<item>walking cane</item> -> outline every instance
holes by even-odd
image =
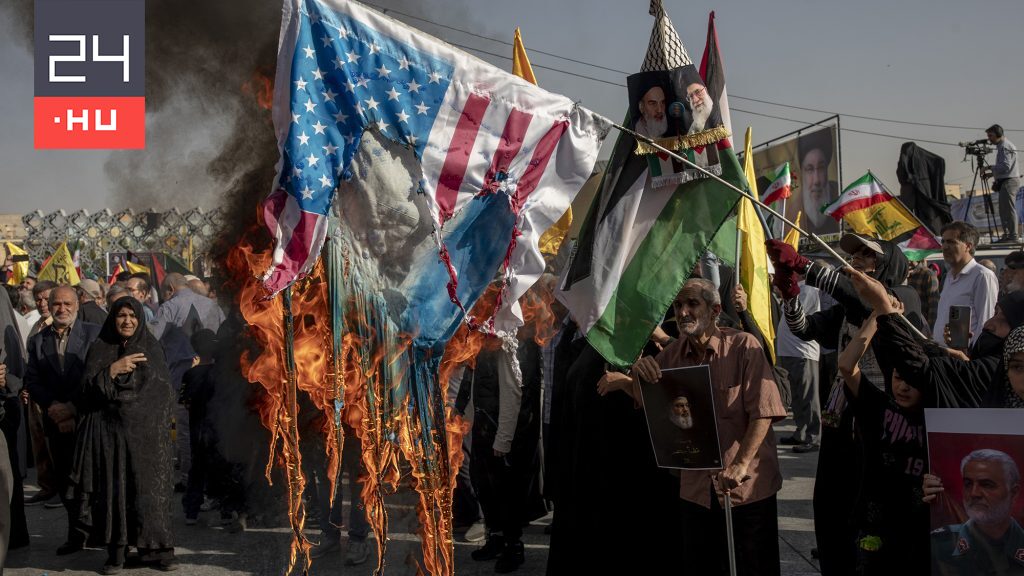
[[[729,568],[730,576],[737,576],[733,523],[731,494],[729,490],[723,491],[724,499],[724,511],[726,528],[728,559],[729,557]],[[740,484],[750,479],[749,474],[741,479]]]
[[[726,528],[727,538],[727,547],[728,551],[730,576],[737,576],[735,552],[734,535],[732,521],[732,505],[730,491],[724,491],[724,508]]]

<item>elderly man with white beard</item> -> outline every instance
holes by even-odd
[[[787,415],[760,343],[749,333],[716,326],[721,310],[720,296],[713,284],[705,279],[689,279],[671,304],[681,337],[670,343],[656,357],[644,356],[632,367],[635,378],[630,394],[636,399],[641,397],[638,387],[659,382],[662,369],[709,364],[720,448],[725,469],[712,476],[705,470],[685,470],[681,472],[680,495],[682,499],[684,532],[681,557],[687,558],[695,574],[728,574],[724,508],[721,501],[728,492],[734,504],[732,514],[735,536],[738,574],[746,576],[780,574],[776,494],[782,483],[771,424]]]
[[[974,450],[962,460],[963,504],[969,520],[965,523],[947,526],[933,532],[931,545],[932,557],[932,574],[942,576],[988,574],[1024,575],[1024,530],[1012,516],[1013,505],[1020,492],[1020,473],[1016,462],[1006,453],[991,449]],[[942,489],[942,483],[937,477],[929,475],[925,478],[925,501],[934,502]]]
[[[666,114],[666,95],[663,87],[656,85],[649,89],[642,95],[638,104],[638,109],[640,116],[634,127],[637,132],[650,138],[659,138],[665,135],[668,129],[668,120]]]

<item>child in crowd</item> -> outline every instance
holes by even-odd
[[[862,575],[884,574],[927,575],[929,570],[929,517],[927,504],[923,503],[922,478],[927,468],[927,449],[921,393],[901,379],[898,373],[891,371],[886,375],[891,381],[891,395],[885,393],[886,383],[869,381],[860,370],[858,364],[876,332],[876,315],[872,313],[840,355],[838,362],[864,450],[864,482],[857,497],[857,504],[853,519],[857,533],[857,558],[856,573]]]

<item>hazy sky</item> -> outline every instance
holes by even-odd
[[[1024,2],[1005,0],[969,3],[944,0],[859,1],[775,0],[771,2],[668,0],[665,6],[694,61],[699,63],[704,45],[708,11],[715,8],[735,132],[752,125],[756,144],[823,118],[826,114],[749,101],[742,97],[841,113],[843,185],[870,169],[891,188],[897,188],[895,171],[900,145],[908,139],[947,159],[947,182],[970,186],[971,174],[959,148],[925,141],[952,143],[984,137],[983,129],[996,121],[1012,131],[1007,134],[1024,146],[1023,77],[1019,72],[1024,46],[1018,39],[1024,16]],[[548,52],[618,70],[637,71],[642,61],[653,21],[647,12],[648,0],[587,1],[577,0],[494,0],[410,2],[375,0],[374,4],[414,7],[398,9],[480,35],[510,40],[515,26],[520,26],[541,86],[562,93],[617,121],[625,114],[626,94],[624,75],[540,54]],[[111,186],[103,172],[108,151],[35,151],[32,146],[32,58],[5,10],[0,16],[0,117],[5,118],[0,138],[0,212],[100,209],[108,205]],[[510,54],[509,46],[394,15],[449,41],[502,55]],[[853,118],[845,115],[871,116],[907,122],[975,127],[971,129],[937,128]],[[510,68],[510,60],[473,52],[500,67]],[[547,69],[543,66],[601,79],[612,85]],[[897,138],[866,135],[854,130],[890,134]],[[739,110],[787,118],[794,121],[767,118]],[[247,1],[221,2],[244,7]],[[207,133],[206,127],[196,126],[196,134]]]

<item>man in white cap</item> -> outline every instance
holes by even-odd
[[[107,311],[102,305],[106,303],[101,289],[98,283],[94,280],[86,278],[81,280],[76,289],[79,299],[79,305],[78,318],[87,322],[99,325],[103,325],[107,316]]]

